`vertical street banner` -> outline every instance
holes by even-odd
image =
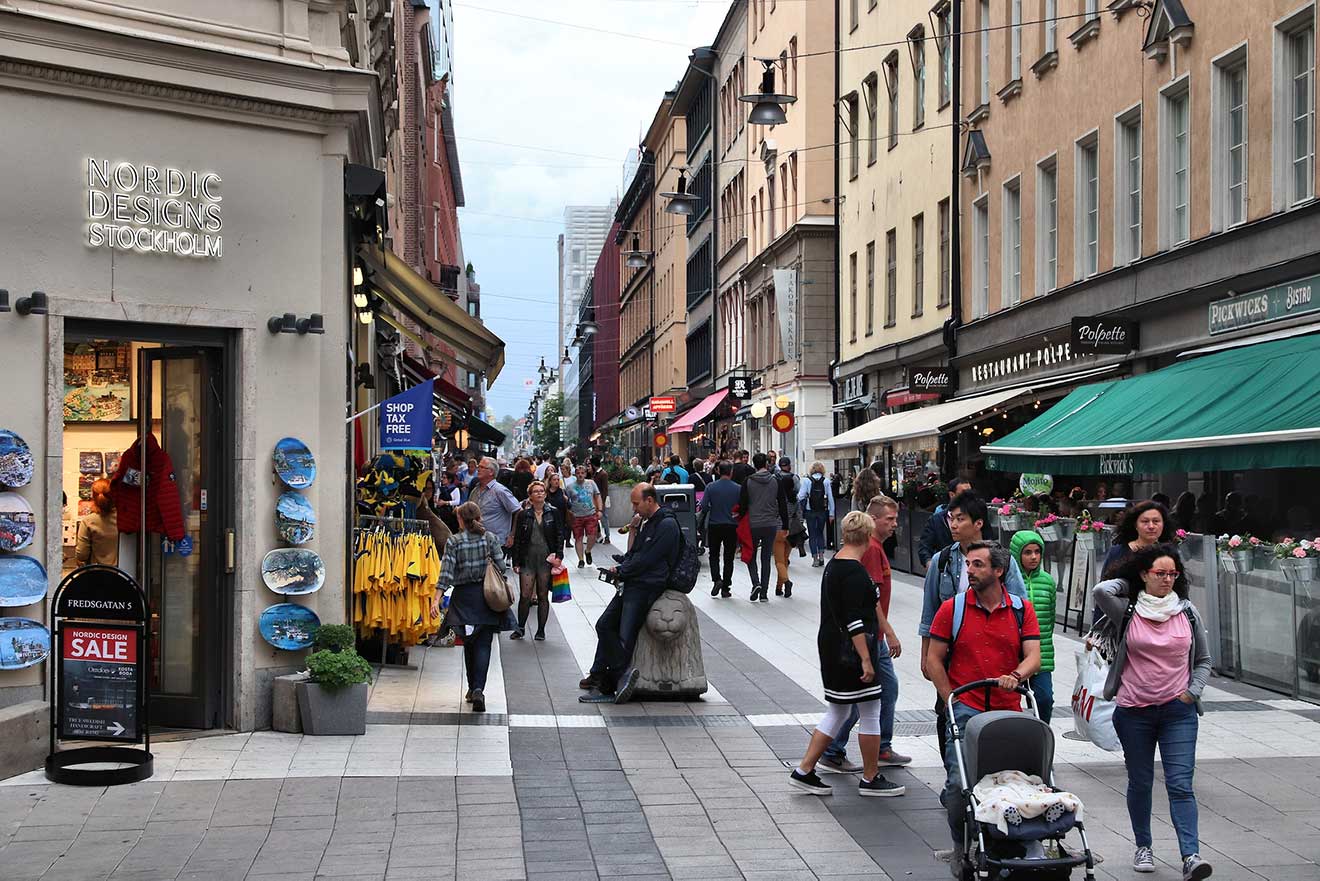
[[[380,447],[385,450],[428,450],[432,448],[434,424],[433,409],[435,379],[431,378],[420,384],[385,400],[379,407],[380,435]]]
[[[137,628],[98,624],[94,625],[69,624],[62,628],[60,649],[61,677],[59,726],[61,738],[135,741],[139,739],[137,711],[140,677]]]
[[[786,360],[791,362],[796,360],[798,353],[797,307],[799,282],[797,268],[773,270],[773,277],[776,302],[776,309],[780,332],[783,355]]]

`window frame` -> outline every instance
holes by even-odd
[[[1035,296],[1043,296],[1058,289],[1058,246],[1059,240],[1058,207],[1058,153],[1052,153],[1036,163],[1036,210],[1035,257],[1036,261],[1035,284]],[[1044,186],[1048,179],[1049,187]]]
[[[1169,250],[1191,241],[1191,151],[1192,121],[1190,99],[1190,74],[1184,74],[1159,91],[1159,138],[1160,142],[1159,193],[1160,222],[1159,227],[1159,244],[1161,250]],[[1178,104],[1184,105],[1186,129],[1182,136],[1184,149],[1180,150],[1176,141],[1177,137],[1173,115]],[[1186,230],[1186,237],[1181,237],[1178,228],[1178,198],[1184,198],[1183,207]],[[1180,195],[1177,171],[1180,160],[1186,162],[1182,191]]]
[[[867,167],[874,165],[878,159],[878,72],[873,71],[863,80],[862,91],[867,119]]]
[[[1023,13],[1023,0],[1009,0],[1010,14],[1009,71],[1010,80],[1018,80],[1022,79]]]
[[[1245,41],[1212,59],[1212,126],[1212,176],[1211,229],[1216,232],[1231,228],[1246,222],[1249,210],[1250,82],[1248,45]],[[1240,113],[1241,141],[1234,144],[1232,119],[1235,112]],[[1232,93],[1234,78],[1241,76],[1241,103],[1234,106]],[[1240,156],[1241,179],[1235,183],[1233,179],[1233,157],[1235,150]],[[1235,209],[1241,212],[1234,220]],[[1235,199],[1234,189],[1240,191]]]
[[[850,329],[850,343],[856,343],[858,339],[858,281],[857,276],[858,256],[857,252],[852,252],[849,256],[849,289],[851,322]]]
[[[886,298],[884,328],[895,328],[897,321],[897,228],[893,227],[886,232],[885,294]]]
[[[913,99],[913,130],[919,130],[925,125],[926,79],[926,53],[925,48],[924,29],[921,38],[911,42],[911,47],[913,54],[913,66],[914,70],[912,91]]]
[[[940,62],[941,69],[938,90],[938,109],[942,109],[951,103],[952,46],[951,31],[951,7],[947,2],[936,15],[936,21]]]
[[[984,193],[972,202],[973,216],[973,281],[971,309],[973,320],[985,317],[989,314],[989,256],[990,252],[989,193]]]
[[[952,250],[951,227],[952,214],[951,199],[946,197],[937,203],[938,244],[937,248],[940,265],[940,277],[937,298],[937,308],[945,308],[949,306],[952,298],[951,282],[952,268]]]
[[[1142,257],[1144,196],[1144,129],[1141,116],[1142,106],[1138,104],[1117,114],[1114,119],[1114,219],[1113,228],[1115,265],[1125,265]],[[1135,158],[1129,151],[1130,133],[1135,130],[1137,151]],[[1134,228],[1136,235],[1135,250],[1131,238]],[[1133,160],[1136,164],[1134,181]]]
[[[1316,108],[1315,63],[1316,5],[1312,2],[1275,22],[1273,30],[1273,86],[1272,91],[1273,119],[1273,183],[1272,206],[1274,211],[1286,211],[1307,204],[1316,198],[1315,170],[1316,150]],[[1297,117],[1293,111],[1296,77],[1292,63],[1294,41],[1300,33],[1308,33],[1310,42],[1308,77],[1309,98],[1307,102],[1309,123],[1306,127],[1309,143],[1304,159],[1309,165],[1308,191],[1301,193],[1296,189],[1296,165],[1299,160],[1296,147]]]
[[[979,43],[978,50],[980,67],[979,76],[979,105],[988,107],[992,93],[990,73],[990,44],[991,0],[980,0],[978,16]]]
[[[925,247],[924,238],[925,232],[924,219],[924,211],[912,217],[912,253],[913,257],[912,270],[913,274],[912,289],[912,305],[911,318],[921,317],[924,313],[924,299]]]
[[[1094,129],[1076,140],[1074,144],[1074,278],[1079,281],[1091,277],[1099,273],[1101,183],[1098,130]],[[1087,162],[1094,170],[1094,183],[1089,179]]]
[[[897,147],[899,138],[899,126],[900,110],[899,93],[900,89],[899,80],[899,73],[900,69],[898,52],[894,51],[888,56],[884,62],[889,72],[887,79],[887,149],[892,150]]]
[[[870,337],[874,334],[875,314],[875,276],[876,242],[872,240],[866,243],[866,303],[865,307],[866,321],[865,336]]]
[[[1001,309],[1020,305],[1022,298],[1022,225],[1022,184],[1021,175],[1016,175],[1003,183],[1001,190]]]

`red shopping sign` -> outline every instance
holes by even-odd
[[[135,664],[137,660],[137,635],[133,630],[92,628],[71,626],[63,629],[63,659],[74,661],[97,661],[124,664]]]

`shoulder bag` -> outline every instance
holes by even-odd
[[[497,613],[502,613],[510,609],[516,601],[515,594],[502,569],[495,562],[493,553],[500,553],[499,549],[495,547],[488,560],[483,582],[483,595],[488,608]]]

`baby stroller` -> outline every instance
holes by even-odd
[[[1093,858],[1082,823],[1069,811],[1051,823],[1042,816],[1024,821],[1003,834],[995,824],[978,822],[975,818],[977,802],[972,787],[984,776],[1005,770],[1015,770],[1038,777],[1053,789],[1054,736],[1050,726],[1039,718],[1034,696],[1024,683],[1016,691],[1027,698],[1031,712],[991,711],[978,714],[961,731],[955,720],[953,703],[960,694],[984,688],[988,707],[990,690],[999,687],[995,679],[972,682],[953,690],[947,703],[966,819],[962,855],[962,881],[998,879],[1031,879],[1035,881],[1067,881],[1075,867],[1084,865],[1086,881],[1095,881]],[[1026,858],[1030,842],[1055,842],[1060,856],[1053,858]],[[1081,837],[1082,853],[1070,854],[1061,847],[1065,834],[1075,827]]]

